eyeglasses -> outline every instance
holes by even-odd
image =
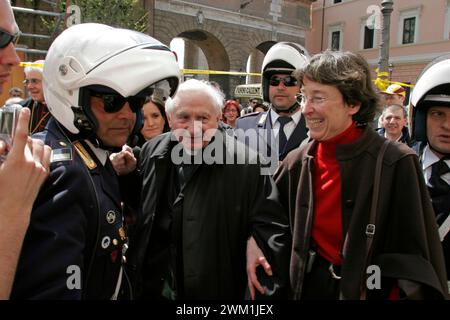
[[[313,105],[320,105],[326,101],[328,99],[321,97],[314,96],[310,98],[309,98],[305,95],[301,93],[300,93],[295,96],[296,100],[299,104],[304,104],[307,102],[311,103]]]
[[[234,112],[232,113],[237,113],[239,112],[235,109],[226,109],[225,108],[224,113],[229,113]]]
[[[0,49],[6,48],[12,41],[13,45],[17,43],[20,36],[20,33],[14,34],[12,34],[4,30],[0,29]]]
[[[269,83],[272,86],[277,86],[281,83],[279,82],[283,82],[284,86],[288,87],[297,86],[298,82],[297,79],[291,76],[283,77],[274,76],[270,78]]]
[[[42,80],[34,78],[30,78],[32,79],[26,79],[22,82],[26,85],[33,84],[35,84],[33,85],[38,84],[42,82]]]

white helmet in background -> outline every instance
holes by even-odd
[[[412,130],[412,138],[418,141],[427,141],[426,126],[426,119],[427,111],[429,107],[437,104],[443,106],[450,106],[450,54],[446,54],[435,59],[428,64],[420,74],[412,93],[411,102],[411,106],[413,109]]]
[[[291,42],[279,42],[272,46],[265,55],[262,65],[262,88],[264,101],[269,102],[269,80],[273,74],[290,74],[297,69],[302,68],[308,64],[310,57],[305,48],[299,44]]]
[[[175,55],[169,48],[157,40],[147,35],[134,31],[115,28],[100,24],[88,23],[73,26],[67,29],[55,39],[50,48],[46,57],[43,76],[45,101],[51,113],[70,133],[79,135],[86,138],[94,138],[97,125],[97,121],[90,108],[89,97],[89,89],[94,86],[120,94],[123,98],[150,95],[156,87],[164,92],[166,98],[175,94],[181,74]],[[132,134],[136,134],[142,125],[142,115],[140,110],[133,110],[136,114],[136,124]]]

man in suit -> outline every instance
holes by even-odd
[[[401,105],[393,104],[395,105],[390,105],[385,108],[381,117],[382,121],[382,128],[377,129],[378,134],[392,141],[396,141],[404,143],[411,147],[411,143],[406,124],[407,126],[407,112],[405,108]]]
[[[305,49],[299,44],[288,42],[281,42],[274,45],[267,53],[263,61],[262,68],[262,88],[264,101],[269,102],[270,107],[268,112],[257,113],[249,114],[238,119],[236,129],[243,129],[241,130],[236,130],[237,137],[242,139],[246,138],[249,145],[252,146],[248,141],[255,137],[261,137],[266,143],[264,144],[258,143],[257,150],[263,158],[270,158],[270,162],[277,161],[281,161],[290,151],[299,146],[302,141],[307,137],[307,131],[304,120],[301,114],[301,109],[296,100],[296,96],[300,91],[300,86],[297,81],[291,74],[294,70],[304,67],[308,62],[309,56]],[[276,168],[272,162],[271,167]]]

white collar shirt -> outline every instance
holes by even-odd
[[[291,115],[292,121],[288,122],[284,127],[284,132],[286,136],[287,140],[289,140],[289,139],[299,122],[301,118],[302,114],[299,108],[298,111]],[[272,127],[274,136],[277,137],[279,132],[280,127],[280,123],[281,122],[277,121],[280,116],[272,109],[270,109],[270,116],[272,123]]]
[[[432,165],[440,160],[438,156],[430,149],[428,145],[424,147],[424,150],[422,156],[422,169],[424,173],[424,177],[427,184],[429,187],[429,183],[428,180],[430,179],[432,170]],[[445,174],[440,177],[446,182],[446,183],[450,185],[450,172],[449,172]],[[445,160],[445,162],[450,168],[450,160]]]

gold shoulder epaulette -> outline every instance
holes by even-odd
[[[98,166],[83,146],[80,141],[74,141],[73,144],[78,154],[81,158],[87,167],[91,170],[95,169]]]

